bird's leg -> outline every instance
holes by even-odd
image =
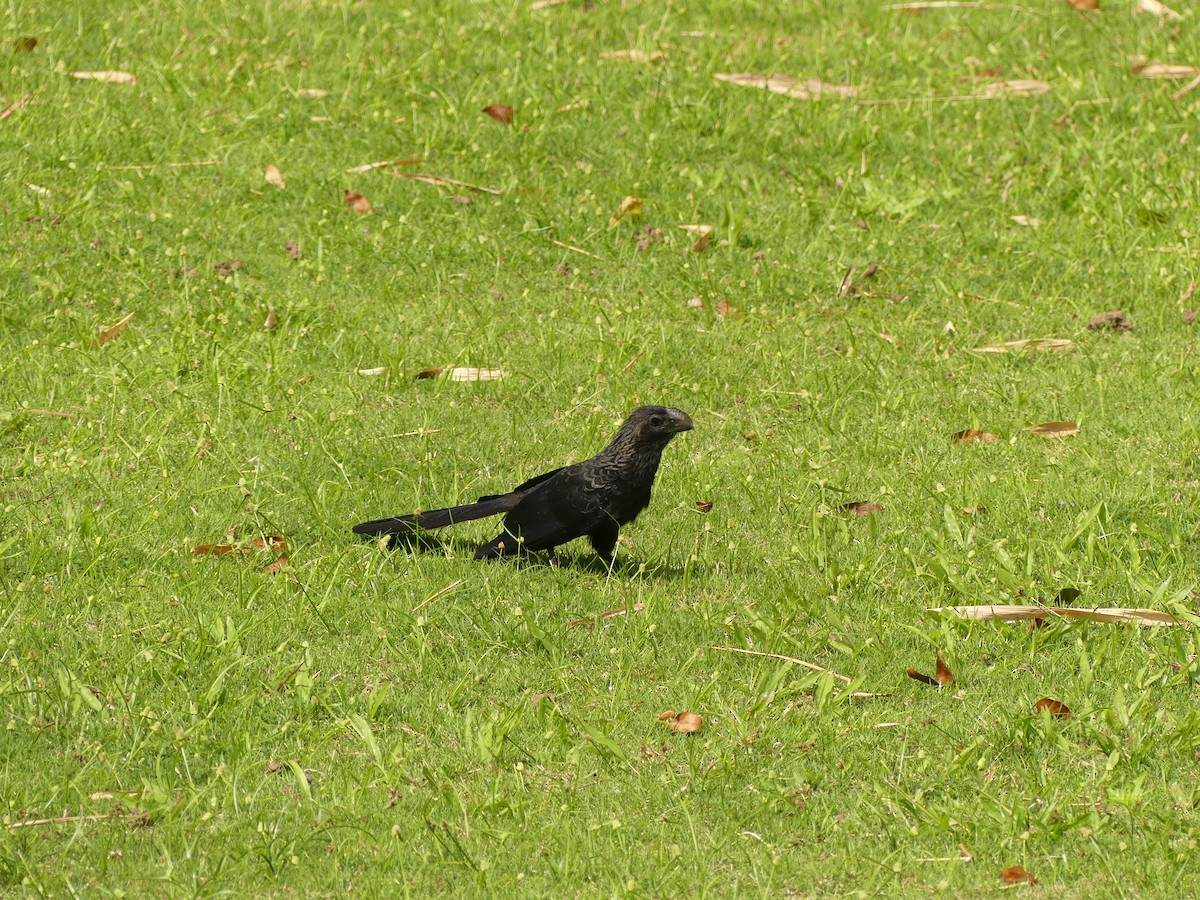
[[[601,524],[588,535],[591,545],[608,570],[612,571],[616,568],[615,551],[618,539],[619,526],[615,521],[609,520]]]

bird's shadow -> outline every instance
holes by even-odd
[[[586,551],[574,554],[560,551],[558,555],[559,563],[557,568],[574,572],[614,577],[637,578],[648,580],[670,580],[684,576],[684,568],[660,561],[640,563],[618,557],[616,566],[610,567],[594,553]],[[476,547],[474,543],[453,537],[446,537],[434,532],[418,532],[389,536],[386,546],[391,551],[403,550],[410,553],[438,553],[445,556],[473,558]],[[512,556],[500,557],[495,560],[481,560],[479,564],[496,563],[514,565],[520,568],[553,569],[548,560],[548,554],[541,552],[526,552]]]

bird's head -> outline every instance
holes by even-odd
[[[632,412],[622,427],[622,431],[628,431],[641,443],[661,444],[665,445],[674,435],[695,428],[691,419],[685,412],[676,408],[657,406],[647,406],[636,409]]]

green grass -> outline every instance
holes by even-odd
[[[1002,889],[999,870],[1020,863],[1059,896],[1190,896],[1200,891],[1195,631],[1065,623],[1042,629],[941,618],[926,608],[1084,593],[1077,606],[1148,606],[1189,615],[1197,561],[1198,330],[1181,316],[1196,270],[1198,92],[1130,76],[1131,57],[1200,64],[1194,11],[1167,25],[1116,2],[1089,16],[1050,0],[1017,10],[955,9],[910,16],[855,4],[573,2],[535,12],[522,3],[283,2],[260,4],[37,4],[14,0],[1,16],[0,103],[32,99],[0,125],[0,728],[0,894],[185,895],[983,895]],[[408,555],[351,539],[353,522],[488,494],[599,449],[631,407],[652,401],[685,408],[697,428],[668,447],[652,505],[621,538],[626,571],[607,578],[581,543],[564,569],[469,559],[494,523],[463,525],[439,551]],[[857,85],[864,99],[914,98],[912,103],[805,102],[713,80],[737,71],[772,71]],[[190,555],[234,526],[289,540],[291,576],[263,574],[264,557]],[[1054,85],[1044,96],[952,103],[922,101],[977,90],[964,76],[990,68]],[[456,190],[346,167],[414,157],[423,171],[499,190],[456,204]],[[1067,353],[982,355],[970,348],[1032,336],[1074,339]],[[503,367],[509,378],[472,384],[412,377],[436,365]],[[800,657],[852,677],[852,685],[776,660],[712,650],[718,644]],[[904,677],[906,666],[929,672],[941,652],[958,681],[940,692]],[[657,720],[665,708],[700,712],[703,732],[676,736]],[[1088,331],[1089,316],[1122,308],[1136,325],[1128,334]],[[1045,420],[1079,421],[1079,435],[1047,442],[1022,429]],[[72,79],[76,70],[130,70],[136,87]],[[998,443],[954,447],[949,435],[971,426],[1000,434]],[[600,59],[627,47],[668,54],[654,65]],[[1033,713],[1044,695],[1071,706],[1070,722]],[[643,198],[642,215],[608,226],[624,195]],[[881,515],[849,518],[836,507],[863,499],[883,505]],[[358,217],[342,204],[347,188],[368,196],[375,211]],[[645,608],[586,627],[568,622],[637,603]],[[515,107],[512,129],[480,113],[491,102]],[[678,224],[715,225],[706,253]],[[95,333],[132,312],[129,328],[101,347]],[[665,237],[642,253],[634,245],[646,223]],[[35,818],[103,816],[114,816],[11,828]],[[267,163],[285,174],[284,190],[263,181]],[[860,287],[838,292],[851,266]]]

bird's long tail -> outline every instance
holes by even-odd
[[[386,535],[410,535],[422,530],[431,530],[459,523],[488,517],[510,511],[520,499],[520,495],[515,493],[484,497],[474,503],[402,516],[365,522],[352,527],[355,534],[375,536]]]

